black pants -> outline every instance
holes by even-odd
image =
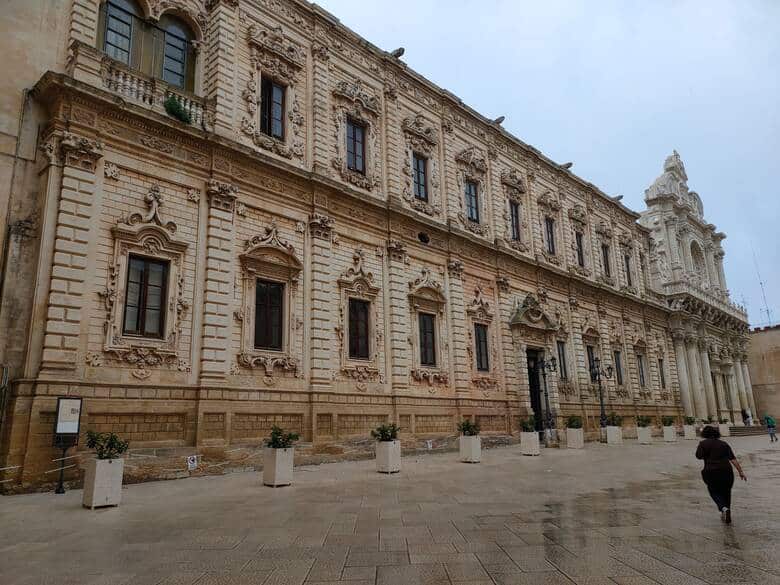
[[[702,470],[701,474],[711,497],[720,511],[724,507],[731,508],[731,492],[734,482],[734,478],[733,469],[728,469]]]

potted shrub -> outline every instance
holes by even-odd
[[[536,430],[536,425],[534,416],[533,415],[525,419],[521,419],[521,451],[522,455],[537,456],[540,454],[539,434]]]
[[[89,430],[87,434],[87,447],[95,450],[96,458],[88,460],[85,472],[83,496],[82,503],[84,507],[92,508],[106,506],[118,506],[121,501],[121,491],[123,480],[123,460],[120,456],[128,449],[129,441],[122,441],[115,433],[99,433]]]
[[[479,463],[481,459],[481,440],[479,436],[480,428],[478,424],[469,419],[465,419],[458,424],[458,430],[461,434],[459,438],[459,445],[460,461],[470,463]]]
[[[613,412],[607,416],[607,444],[622,444],[622,417]]]
[[[570,415],[566,420],[566,430],[567,448],[580,449],[584,447],[584,432],[582,427],[583,425],[582,417],[577,415]]]
[[[277,487],[291,485],[293,478],[294,454],[293,443],[299,439],[299,434],[285,432],[279,427],[274,425],[264,450],[263,459],[263,484],[272,487]]]
[[[675,421],[675,418],[671,416],[662,416],[663,433],[664,441],[667,442],[675,442],[677,439],[677,431],[674,425]]]
[[[695,418],[685,416],[685,423],[683,427],[684,440],[695,440],[696,438]]]
[[[371,435],[376,441],[376,461],[377,471],[381,473],[395,473],[400,471],[401,463],[401,442],[396,438],[400,429],[396,424],[384,424],[371,431]]]
[[[637,436],[640,444],[651,444],[652,442],[651,417],[647,416],[637,416]]]
[[[722,437],[730,437],[730,421],[726,418],[720,418],[718,426],[721,436]]]
[[[191,124],[192,120],[190,115],[183,107],[180,101],[173,95],[169,95],[169,97],[163,102],[163,106],[166,112],[172,117],[186,124]]]

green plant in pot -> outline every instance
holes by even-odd
[[[583,421],[581,416],[577,415],[571,415],[567,417],[565,424],[566,428],[573,429],[581,429],[583,426]]]
[[[263,453],[263,484],[272,487],[278,487],[290,485],[293,480],[294,458],[294,444],[299,438],[299,434],[292,432],[287,432],[275,424],[272,428]]]
[[[371,435],[376,441],[376,464],[378,472],[387,474],[399,472],[401,465],[401,445],[399,440],[397,439],[400,427],[393,423],[383,424],[371,431]]]
[[[623,417],[616,414],[617,413],[611,412],[607,417],[607,425],[610,426],[620,427],[622,424]]]
[[[165,111],[172,117],[186,124],[191,124],[192,120],[190,115],[183,107],[178,99],[174,95],[170,95],[163,103]]]
[[[478,424],[467,418],[461,421],[457,426],[458,430],[461,434],[459,438],[459,453],[461,462],[473,463],[477,463],[481,461],[481,440],[479,436],[480,428]]]
[[[295,441],[299,440],[299,434],[291,432],[286,432],[281,428],[275,425],[271,428],[271,433],[269,437],[266,441],[266,446],[273,449],[287,449],[293,446]]]
[[[87,432],[87,448],[95,450],[97,459],[102,460],[110,460],[119,458],[122,454],[126,452],[129,446],[129,440],[122,441],[115,433],[101,433],[89,430]]]
[[[719,423],[722,424],[727,424],[729,423],[729,419],[723,417],[719,419]]]
[[[397,440],[400,429],[401,428],[392,423],[389,424],[383,424],[372,430],[371,433],[372,438],[380,442],[388,442]]]
[[[95,450],[96,458],[88,460],[85,467],[84,486],[82,501],[83,506],[93,509],[97,507],[110,506],[118,506],[121,501],[121,489],[123,481],[124,460],[120,456],[128,450],[129,441],[122,440],[115,434],[111,432],[96,432],[88,429],[86,444],[88,448]]]
[[[685,424],[688,425],[694,425],[696,421],[696,420],[694,417],[686,416],[684,419]]]
[[[520,424],[522,432],[533,432],[536,430],[536,426],[535,417],[532,415],[528,417],[521,419]]]
[[[708,424],[712,424],[716,421],[714,421],[714,417],[710,415],[710,416],[707,417],[705,421]]]
[[[478,424],[474,422],[469,419],[463,419],[457,426],[459,432],[464,436],[477,436],[480,432],[480,428]]]
[[[652,425],[652,418],[648,416],[637,416],[636,418],[637,426],[642,428],[646,428]]]
[[[673,426],[675,421],[675,418],[671,416],[663,416],[662,419],[662,425],[665,426],[670,427],[668,426]]]

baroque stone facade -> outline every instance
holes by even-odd
[[[452,435],[461,417],[474,417],[486,433],[511,435],[523,416],[546,417],[543,383],[546,379],[551,414],[559,426],[567,415],[581,414],[591,435],[598,428],[599,394],[589,372],[588,354],[621,369],[603,388],[608,409],[624,415],[720,416],[739,421],[738,410],[753,403],[745,361],[746,313],[729,301],[722,265],[721,233],[704,221],[700,198],[687,188],[684,167],[675,152],[647,194],[648,211],[637,214],[407,68],[397,57],[366,43],[317,6],[293,0],[136,2],[141,20],[152,26],[169,13],[191,28],[192,93],[106,55],[98,23],[105,23],[105,5],[94,0],[73,0],[58,16],[71,24],[62,59],[44,63],[31,94],[37,109],[25,115],[41,127],[34,164],[26,166],[29,197],[8,207],[37,218],[33,229],[18,228],[9,241],[0,323],[16,340],[0,346],[13,378],[0,436],[0,487],[17,490],[50,480],[52,419],[58,395],[83,396],[82,427],[122,433],[156,459],[126,473],[137,479],[166,476],[167,470],[182,468],[182,453],[209,454],[219,467],[236,449],[256,447],[274,423],[300,433],[315,453],[320,445],[345,445],[384,421],[399,422],[408,445],[424,437]],[[156,336],[127,334],[131,259],[144,258],[166,268],[160,294],[164,317]],[[258,287],[275,282],[282,308],[272,348],[258,344]],[[365,354],[350,348],[352,301],[366,308]],[[266,87],[282,92],[279,136],[264,127]],[[542,378],[528,361],[556,357],[559,370]],[[169,115],[164,103],[173,98],[188,115],[182,120]],[[434,344],[420,325],[421,314],[433,316]],[[418,161],[425,160],[425,198],[419,195]],[[354,128],[360,131],[361,163],[354,163]]]

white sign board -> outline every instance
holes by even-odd
[[[57,418],[55,428],[55,434],[70,435],[77,435],[79,431],[80,415],[82,402],[80,398],[61,398],[58,399]]]
[[[197,455],[191,455],[187,457],[187,467],[189,471],[193,471],[193,470],[197,469],[198,462],[197,459]]]

